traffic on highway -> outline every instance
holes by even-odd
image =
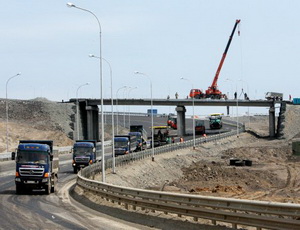
[[[1,205],[0,214],[2,218],[1,227],[8,229],[29,229],[36,228],[40,229],[45,228],[45,223],[47,223],[46,229],[93,229],[91,228],[104,229],[111,228],[112,221],[106,225],[101,224],[103,228],[99,228],[101,220],[101,217],[93,215],[91,211],[83,211],[83,207],[78,204],[74,207],[74,202],[71,202],[72,198],[69,195],[69,190],[74,185],[76,177],[75,168],[77,173],[80,168],[74,161],[80,156],[79,151],[70,146],[65,154],[59,154],[59,168],[57,176],[57,183],[53,188],[34,186],[33,188],[31,183],[40,183],[35,179],[28,179],[28,176],[23,178],[22,175],[17,175],[23,167],[23,173],[35,173],[35,170],[24,170],[32,168],[36,170],[41,169],[45,170],[45,164],[40,161],[21,161],[20,155],[16,154],[16,161],[12,160],[4,161],[0,162],[0,189]],[[144,136],[146,132],[151,138],[151,124],[149,117],[145,116],[133,116],[131,126],[135,126],[139,125],[144,127]],[[233,128],[225,125],[218,131],[210,129],[208,118],[204,123],[207,135],[211,135],[214,133],[224,132]],[[22,141],[20,148],[21,149],[44,148],[46,152],[51,150],[43,147],[41,142],[35,144]],[[192,123],[192,119],[186,119],[187,134],[183,139],[188,140],[193,138]],[[154,125],[159,127],[167,125],[167,117],[155,117],[154,121]],[[108,144],[105,148],[105,157],[108,159],[112,157],[112,146]],[[170,137],[174,137],[174,141],[179,142],[181,137],[176,136],[176,130],[168,128]],[[19,181],[24,181],[24,187],[18,187],[16,191],[16,186]],[[134,224],[130,223],[124,223],[124,226],[134,228]],[[143,229],[144,227],[138,225],[138,229]],[[120,116],[120,122],[122,123],[122,116]],[[77,148],[82,148],[83,143]],[[196,137],[202,137],[203,133]],[[84,144],[88,147],[92,144]],[[93,221],[87,221],[87,219],[93,219]],[[20,178],[17,182],[16,183],[16,178]],[[86,212],[88,215],[81,215]],[[144,148],[152,147],[148,145]],[[16,162],[21,164],[16,166]],[[110,122],[108,117],[107,122]]]

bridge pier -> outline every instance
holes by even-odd
[[[275,105],[273,104],[269,109],[269,136],[271,137],[275,137]]]
[[[99,111],[98,106],[87,106],[85,107],[87,114],[87,130],[86,135],[83,136],[89,140],[99,140]]]
[[[186,110],[184,106],[178,106],[176,107],[177,115],[177,134],[179,137],[184,136],[185,136],[186,133],[185,128],[185,114]]]

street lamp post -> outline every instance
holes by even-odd
[[[150,87],[151,101],[151,131],[152,135],[151,139],[152,138],[151,142],[152,144],[151,143],[152,149],[152,161],[154,161],[154,130],[153,125],[154,127],[153,116],[154,118],[153,111],[153,104],[152,87],[152,83],[151,79],[147,74],[137,71],[136,71],[133,73],[143,75],[149,79],[150,83]]]
[[[81,85],[77,88],[76,93],[77,110],[76,113],[77,117],[76,115],[77,119],[76,120],[77,126],[77,139],[78,141],[80,137],[79,136],[79,106],[78,93],[79,89],[84,86],[89,85],[88,81],[87,83]]]
[[[192,97],[192,101],[193,105],[192,108],[193,106],[193,128],[192,126],[193,130],[193,148],[195,151],[195,144],[196,146],[195,141],[195,121],[194,106],[194,97]],[[182,77],[179,79],[189,81],[191,83],[192,87],[193,90],[194,88],[193,83],[188,79]]]
[[[102,52],[101,33],[101,26],[100,22],[98,18],[92,11],[82,8],[78,7],[72,3],[67,3],[67,6],[72,8],[76,8],[83,11],[87,12],[93,15],[97,21],[99,29],[99,52],[100,56],[99,60],[100,68],[100,87],[101,111],[101,144],[102,158],[101,163],[102,161],[102,182],[106,183],[105,182],[105,158],[104,139],[104,127],[103,108],[103,85],[102,66]]]
[[[116,103],[117,115],[116,130],[117,136],[119,134],[118,129],[118,123],[119,123],[118,119],[119,115],[118,106],[118,94],[119,90],[126,88],[128,87],[126,86],[122,86],[124,87],[121,87],[117,90],[116,95]]]
[[[6,83],[6,152],[8,152],[8,134],[9,136],[8,127],[8,84],[11,79],[20,75],[22,74],[20,72],[15,75],[9,78]]]
[[[110,64],[106,59],[102,57],[103,60],[108,64],[110,71],[111,88],[111,112],[112,128],[112,148],[113,164],[113,173],[117,173],[115,171],[115,153],[114,148],[115,150],[114,143],[114,135],[115,137],[114,128],[114,117],[113,100],[113,83],[112,68]],[[101,58],[97,56],[92,54],[89,54],[89,57],[99,58],[99,59]]]

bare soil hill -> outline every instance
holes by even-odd
[[[32,140],[37,139],[48,139],[53,140],[55,146],[69,146],[73,144],[73,137],[76,106],[73,104],[50,101],[44,98],[38,98],[31,100],[8,100],[8,137],[9,151],[13,151],[16,147],[19,140],[24,139]],[[5,99],[0,99],[0,153],[6,151],[6,103]],[[111,139],[111,125],[105,125],[105,140]],[[119,127],[119,133],[128,133],[128,130],[121,127]]]
[[[73,132],[73,126],[74,112],[75,108],[73,104],[59,103],[50,101],[44,98],[38,98],[31,100],[8,100],[8,135],[9,151],[13,151],[17,145],[20,139],[49,139],[53,140],[56,146],[67,146],[72,145],[73,141],[71,139]],[[0,152],[6,151],[6,103],[4,99],[0,100]]]

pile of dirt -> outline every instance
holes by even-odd
[[[37,139],[46,139],[53,140],[55,146],[71,146],[73,143],[76,106],[73,104],[49,101],[45,98],[38,98],[31,100],[8,100],[8,114],[9,118],[8,127],[8,141],[9,151],[13,151],[17,145],[19,140],[24,139],[32,140]],[[0,152],[6,151],[6,99],[0,99]],[[104,136],[105,140],[112,140],[111,131],[112,128],[110,124],[105,124],[105,134]],[[128,133],[128,129],[118,126],[120,134]]]
[[[53,140],[56,146],[70,146],[73,142],[72,140],[74,125],[73,126],[74,118],[75,106],[72,104],[53,102],[43,98],[38,98],[31,100],[7,100],[8,110],[8,137],[9,151],[13,151],[17,145],[20,139],[49,139]],[[2,99],[0,101],[0,152],[6,151],[6,100]]]

